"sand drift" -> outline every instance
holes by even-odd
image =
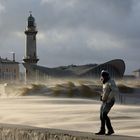
[[[0,123],[16,124],[25,125],[35,126],[37,127],[50,128],[61,129],[79,131],[85,132],[89,132],[93,133],[98,131],[100,125],[99,116],[100,102],[94,100],[82,99],[77,99],[59,98],[39,96],[26,96],[26,97],[4,98],[0,99]],[[140,106],[117,105],[116,104],[110,113],[110,114],[113,126],[117,135],[138,136],[140,137]]]

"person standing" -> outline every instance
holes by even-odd
[[[111,124],[110,117],[109,119],[108,114],[115,102],[115,94],[118,90],[118,89],[116,85],[114,80],[110,78],[110,75],[108,71],[103,70],[101,73],[101,77],[100,79],[103,85],[103,91],[101,95],[100,99],[102,102],[100,110],[100,114],[101,126],[100,131],[97,133],[94,134],[99,135],[110,135],[114,133],[114,130]],[[108,130],[108,131],[106,134],[105,124]]]

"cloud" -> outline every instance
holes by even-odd
[[[1,14],[5,11],[5,7],[0,3],[0,26],[1,24]]]
[[[4,6],[1,2],[0,0],[0,13],[4,11],[5,11],[5,7]]]
[[[24,31],[27,24],[27,18],[31,10],[36,20],[38,32],[37,37],[37,45],[38,55],[40,58],[39,64],[53,67],[54,66],[74,64],[97,63],[102,63],[111,59],[119,58],[124,59],[127,65],[127,72],[131,72],[136,68],[140,67],[139,63],[140,41],[140,20],[139,16],[140,10],[140,2],[137,0],[39,0],[26,0],[22,1],[16,0],[0,0],[0,55],[5,57],[9,51],[16,51],[17,60],[21,62],[23,55],[24,57],[25,43],[25,36]]]
[[[73,7],[77,2],[78,1],[80,0],[72,0],[68,1],[64,0],[58,0],[60,1],[56,0],[41,0],[41,4],[50,4],[48,3],[54,4],[58,7],[62,7],[60,8],[65,7]],[[63,6],[62,4],[63,2]]]
[[[0,13],[4,11],[5,9],[5,8],[1,3],[0,5]]]

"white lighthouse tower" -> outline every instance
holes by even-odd
[[[34,72],[30,69],[30,65],[34,64],[35,66],[39,60],[37,57],[36,41],[36,35],[38,31],[37,31],[36,27],[35,18],[33,17],[31,11],[30,14],[28,18],[28,23],[27,27],[25,31],[26,39],[26,47],[25,56],[23,60],[25,65],[26,65],[26,79],[33,79],[34,76],[33,75]]]

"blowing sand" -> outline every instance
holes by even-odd
[[[55,98],[40,96],[29,96],[25,97],[4,98],[0,98],[0,123],[17,124],[27,125],[48,128],[54,128],[72,130],[88,132],[92,132],[94,133],[98,131],[99,129],[100,123],[99,116],[100,102],[93,100],[83,99],[61,98]],[[111,116],[112,123],[114,127],[116,136],[117,135],[137,136],[140,137],[140,106],[119,105],[115,104],[110,113],[109,116]]]

